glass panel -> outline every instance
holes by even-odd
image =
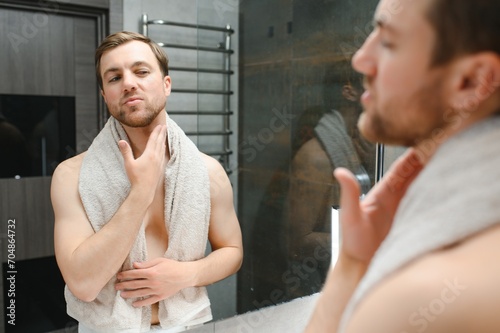
[[[60,162],[70,157],[74,156],[76,136],[75,131],[75,97],[38,96],[24,95],[9,95],[1,94],[0,99],[0,153],[3,161],[0,166],[0,178],[5,178],[39,176],[50,176]]]
[[[358,132],[356,125],[361,110],[358,95],[362,88],[361,77],[353,71],[350,64],[351,56],[371,30],[372,15],[377,1],[350,2],[293,0],[251,1],[239,1],[240,9],[240,29],[238,37],[240,43],[239,92],[239,176],[238,211],[244,239],[245,257],[243,266],[238,275],[238,312],[244,312],[320,291],[331,260],[331,207],[339,205],[339,186],[332,176],[333,167],[343,166],[350,168],[358,177],[366,192],[375,182],[376,146],[365,141]]]

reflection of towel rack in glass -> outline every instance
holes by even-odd
[[[190,111],[168,111],[169,115],[196,116],[194,117],[213,116],[221,116],[223,119],[221,130],[203,130],[199,128],[195,131],[186,131],[187,136],[204,137],[209,137],[218,136],[222,138],[222,146],[220,150],[202,151],[211,156],[218,157],[227,173],[231,172],[229,164],[229,157],[232,153],[230,145],[230,137],[232,134],[230,127],[230,117],[233,113],[230,107],[230,98],[233,93],[230,85],[231,81],[230,78],[233,73],[231,69],[231,56],[234,52],[231,48],[231,35],[235,32],[229,25],[225,27],[218,27],[205,25],[191,24],[161,20],[157,19],[149,20],[147,14],[142,14],[142,33],[148,37],[148,27],[151,25],[159,25],[220,32],[224,33],[225,41],[216,43],[217,47],[205,47],[198,45],[188,45],[172,43],[168,43],[164,41],[156,43],[162,47],[179,49],[194,50],[201,52],[208,52],[219,53],[223,55],[220,69],[196,67],[170,67],[169,70],[174,71],[202,73],[223,75],[224,79],[222,89],[172,89],[172,92],[177,93],[195,94],[199,96],[203,94],[220,95],[222,99],[220,109],[207,111],[202,110]]]

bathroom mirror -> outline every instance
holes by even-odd
[[[377,146],[367,142],[360,136],[356,125],[361,109],[358,99],[362,88],[362,78],[351,69],[350,59],[372,29],[372,17],[377,1],[239,1],[240,32],[239,129],[240,140],[238,210],[245,242],[245,260],[238,276],[238,310],[242,312],[286,301],[320,291],[330,263],[331,255],[331,207],[339,205],[339,186],[332,176],[333,167],[347,166],[357,177],[365,192],[373,185],[376,175]]]
[[[26,17],[38,31],[32,38],[24,37],[29,45],[47,40],[50,45],[58,45],[58,54],[70,53],[80,68],[74,75],[93,74],[93,54],[69,37],[70,31],[78,33],[81,41],[96,45],[105,33],[123,29],[141,32],[141,17],[146,12],[151,19],[175,20],[190,24],[223,27],[229,24],[234,31],[231,42],[230,89],[229,109],[232,113],[229,126],[231,152],[225,164],[235,191],[235,201],[244,241],[244,262],[238,274],[209,287],[215,321],[321,291],[331,258],[331,206],[338,206],[339,188],[332,175],[333,166],[348,166],[356,175],[365,193],[373,184],[377,175],[377,146],[367,142],[359,135],[356,125],[361,109],[358,98],[362,88],[362,78],[351,69],[350,60],[372,29],[372,18],[377,1],[297,0],[181,0],[118,0],[94,1],[91,5],[81,1],[50,2],[52,11],[31,2],[35,7]],[[37,230],[38,239],[28,230],[26,240],[18,243],[19,249],[35,257],[40,253],[50,252],[52,219],[48,197],[49,176],[22,179],[18,181],[1,179],[2,225],[9,219],[17,218],[18,223],[44,225]],[[85,93],[92,98],[76,100],[76,151],[83,151],[102,124],[102,116],[97,115],[97,89],[94,83],[92,92]],[[188,75],[172,69],[171,73],[174,89],[195,88],[199,90],[213,90],[228,83],[214,74],[195,71]],[[189,95],[173,92],[166,111],[211,111],[221,96]],[[223,55],[207,56],[200,50],[178,52],[166,47],[173,67],[183,67],[182,58],[189,58],[201,67],[214,69]],[[171,115],[187,132],[210,131],[222,120],[198,114],[193,121],[181,114]],[[70,24],[71,15],[62,10],[73,3],[100,8],[90,21],[80,18]],[[193,37],[179,38],[179,42],[193,42],[208,48],[220,48],[225,38],[213,43],[208,31],[198,30]],[[0,24],[20,24],[17,30],[0,30],[6,47],[10,47],[7,32],[23,31],[23,20],[17,20],[1,6],[3,20]],[[47,29],[57,27],[60,19],[75,30],[66,29],[65,42],[51,39]],[[47,267],[53,264],[47,253],[33,261],[27,260],[24,267]],[[50,94],[39,90],[28,81],[23,81],[29,95]],[[193,141],[200,146],[219,139],[193,135]],[[0,93],[12,94],[12,85],[22,86],[19,80],[11,84],[0,84]],[[0,1],[18,9],[31,1]],[[65,318],[58,320],[59,329],[72,327],[73,322]],[[6,259],[6,231],[2,228],[2,258]],[[87,25],[93,22],[103,16],[105,24],[90,29]],[[47,14],[49,19],[44,26],[33,20],[44,18],[39,14]],[[10,66],[11,77],[18,77],[19,66]],[[47,80],[60,83],[55,72],[47,74]],[[171,30],[171,36],[182,36],[181,30]],[[92,82],[79,80],[71,73],[71,82]],[[62,96],[76,96],[73,90],[65,92]],[[42,322],[56,320],[47,314]],[[64,304],[53,311],[64,312]],[[152,30],[156,40],[161,32]],[[77,103],[93,98],[92,103]],[[71,53],[67,46],[76,47]],[[8,61],[16,63],[13,55]]]

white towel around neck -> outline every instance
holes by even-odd
[[[168,248],[164,257],[180,261],[193,261],[204,257],[206,248],[210,214],[210,194],[208,170],[197,148],[172,119],[167,118],[168,146],[170,157],[165,170],[165,221],[169,239]],[[130,190],[130,184],[124,168],[123,158],[117,144],[120,139],[129,140],[120,123],[111,117],[87,151],[80,170],[79,191],[82,202],[93,229],[97,232],[110,220],[126,198]],[[66,288],[65,292],[68,314],[90,328],[100,332],[143,332],[150,330],[151,312],[150,307],[135,308],[131,305],[134,299],[123,299],[114,288],[117,276],[113,276],[94,301],[87,303],[78,299]],[[197,325],[212,319],[209,301],[205,287],[193,287],[184,289],[159,304],[159,317],[162,328],[181,326]],[[142,226],[135,243],[121,270],[130,270],[134,261],[141,262],[147,260],[147,252],[144,226]]]
[[[356,307],[371,290],[383,279],[404,265],[426,253],[445,247],[496,224],[500,223],[500,115],[495,115],[450,138],[441,146],[409,188],[399,207],[391,230],[375,255],[368,270],[355,291],[343,314],[338,332],[345,332],[347,323]]]

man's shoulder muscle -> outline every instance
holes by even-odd
[[[68,180],[68,177],[73,178],[74,176],[78,177],[79,173],[85,153],[80,154],[65,160],[58,165],[54,173],[53,178],[56,178],[56,180],[62,180],[60,181]]]
[[[201,158],[204,162],[208,170],[208,171],[211,176],[215,173],[217,173],[223,171],[222,165],[214,158],[204,153],[200,152],[200,156]]]
[[[227,174],[220,162],[215,159],[214,158],[203,153],[200,153],[202,159],[207,167],[210,181],[210,189],[211,197],[218,197],[221,190],[227,191],[226,190],[231,187]]]
[[[53,174],[51,184],[51,196],[54,209],[56,209],[60,206],[58,202],[62,201],[66,202],[73,196],[73,192],[77,190],[80,170],[82,164],[84,153],[82,153],[66,160],[65,160],[58,165]]]
[[[441,250],[427,254],[405,266],[386,278],[370,292],[357,308],[349,323],[347,333],[369,331],[373,333],[382,332],[408,333],[415,332],[443,333],[448,332],[500,332],[500,318],[498,314],[500,307],[500,288],[496,287],[500,279],[500,267],[497,263],[500,256],[500,223],[495,226],[470,237],[463,241]]]

